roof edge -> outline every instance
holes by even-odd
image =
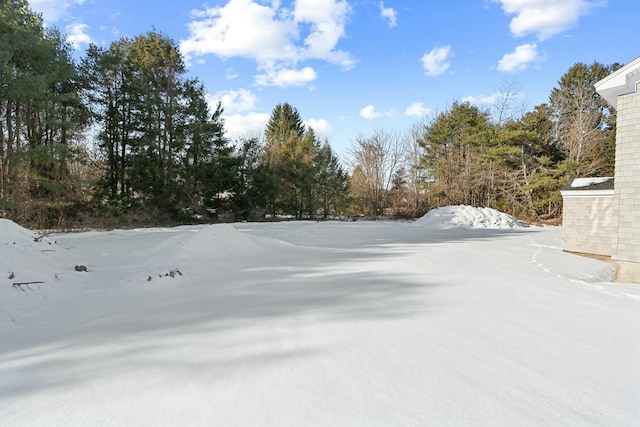
[[[617,100],[618,96],[631,93],[636,92],[638,83],[640,83],[640,57],[637,58],[594,84],[595,90],[611,105],[617,109]]]
[[[579,198],[602,197],[614,197],[614,189],[603,189],[601,190],[562,190],[560,195],[564,198]]]

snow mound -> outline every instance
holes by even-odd
[[[55,242],[43,236],[38,233],[21,226],[8,219],[0,218],[0,246],[6,248],[3,253],[10,249],[12,251],[19,250],[24,252],[41,253],[43,250],[54,249],[50,246],[55,246]]]
[[[491,208],[480,208],[464,205],[457,206],[448,206],[432,210],[422,217],[417,220],[414,224],[418,226],[443,229],[450,228],[461,228],[478,229],[482,228],[493,229],[509,229],[522,228],[526,226],[511,216]]]
[[[33,242],[37,238],[37,234],[32,231],[20,226],[12,221],[4,218],[0,218],[0,244],[15,244],[29,242]]]
[[[53,273],[58,267],[58,248],[55,242],[15,223],[11,220],[0,218],[0,277],[16,277],[18,281],[25,281],[42,280],[53,277]]]

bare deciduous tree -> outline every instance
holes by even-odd
[[[493,104],[494,118],[495,123],[501,126],[503,125],[508,121],[512,121],[521,116],[526,112],[526,108],[524,104],[517,101],[521,96],[521,86],[516,76],[512,76],[503,81],[496,93],[496,102]]]
[[[411,202],[411,211],[407,213],[414,217],[421,215],[426,208],[422,193],[424,185],[425,175],[424,169],[422,165],[422,158],[424,155],[424,150],[420,143],[425,131],[426,123],[416,123],[412,125],[406,138],[406,152],[404,161],[408,180],[407,184],[408,192],[407,197]]]
[[[609,116],[612,112],[604,100],[595,92],[594,83],[605,77],[618,68],[618,64],[607,66],[595,62],[590,65],[578,63],[571,67],[559,80],[559,87],[553,89],[550,98],[550,104],[553,110],[555,118],[557,142],[564,152],[569,160],[579,165],[577,174],[590,175],[596,173],[607,173],[603,165],[607,160],[601,155],[602,146],[615,141],[610,137],[611,125]]]
[[[377,130],[370,137],[359,136],[348,151],[349,163],[353,171],[358,170],[360,182],[352,188],[355,192],[357,188],[364,194],[354,194],[354,198],[364,200],[362,206],[366,215],[378,215],[383,213],[388,203],[388,195],[392,185],[394,174],[403,167],[407,150],[406,137],[400,133],[396,133],[385,130]]]

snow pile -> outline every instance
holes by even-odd
[[[9,244],[14,244],[33,243],[38,236],[37,234],[27,229],[16,224],[10,220],[2,218],[0,218],[0,244],[4,245]]]
[[[448,206],[432,210],[415,222],[415,225],[424,227],[445,229],[457,227],[475,229],[481,228],[496,229],[512,229],[525,227],[524,225],[511,216],[491,208],[480,208],[464,205]]]
[[[41,281],[54,276],[53,271],[57,270],[59,252],[55,242],[37,233],[20,226],[9,220],[0,218],[0,277],[4,275],[16,281]]]

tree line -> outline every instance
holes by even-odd
[[[379,129],[371,135],[356,138],[342,163],[327,141],[320,141],[312,128],[305,126],[298,109],[287,103],[276,105],[262,135],[230,140],[226,135],[221,103],[211,111],[202,82],[187,75],[185,63],[174,40],[156,30],[133,37],[123,37],[106,47],[90,45],[83,58],[74,61],[72,48],[59,31],[44,27],[41,17],[30,10],[26,0],[10,0],[0,3],[0,215],[25,225],[42,228],[105,223],[171,223],[223,220],[255,220],[280,217],[313,219],[346,216],[376,216],[415,217],[434,207],[450,204],[467,204],[493,207],[521,217],[540,220],[556,218],[561,214],[560,188],[573,176],[612,175],[615,143],[615,113],[595,92],[592,85],[621,65],[576,64],[561,78],[548,103],[537,106],[531,111],[517,114],[512,107],[516,98],[513,86],[504,89],[497,111],[483,110],[467,102],[456,102],[429,120],[416,124],[403,134]]]
[[[4,217],[37,227],[61,226],[82,218],[107,218],[123,221],[133,218],[143,222],[182,222],[198,220],[219,220],[260,219],[266,216],[327,217],[341,214],[348,196],[348,176],[327,141],[320,141],[311,128],[304,126],[297,109],[285,103],[277,106],[266,130],[266,142],[254,136],[231,142],[225,134],[222,105],[218,104],[212,113],[206,101],[204,85],[197,79],[187,76],[184,60],[175,41],[158,31],[151,31],[132,38],[123,37],[104,48],[92,44],[78,64],[73,60],[71,47],[57,30],[46,29],[39,15],[32,12],[25,0],[10,0],[0,5],[0,213]]]
[[[549,102],[523,112],[517,105],[517,86],[513,81],[503,84],[494,111],[480,108],[468,102],[456,101],[427,121],[415,125],[404,136],[378,130],[372,136],[359,138],[351,148],[352,173],[352,195],[360,204],[360,210],[370,215],[379,214],[381,207],[394,216],[416,217],[433,207],[460,204],[490,207],[509,213],[517,217],[535,221],[559,220],[563,211],[560,189],[572,179],[581,176],[614,176],[616,113],[595,91],[593,84],[620,68],[621,64],[603,65],[595,62],[590,65],[578,62],[564,74],[550,94]]]

